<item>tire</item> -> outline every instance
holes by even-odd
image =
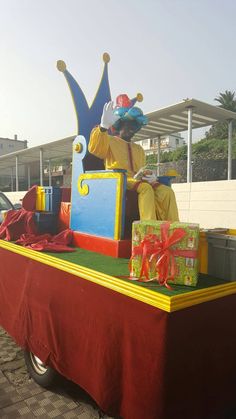
[[[61,376],[54,369],[43,364],[42,361],[31,352],[27,351],[24,351],[24,357],[28,372],[32,379],[38,384],[43,387],[48,388],[55,386],[59,381]]]

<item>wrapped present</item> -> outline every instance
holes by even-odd
[[[168,286],[169,283],[192,286],[196,286],[198,275],[198,261],[197,254],[199,238],[199,225],[187,223],[159,221],[134,221],[132,228],[132,254],[130,264],[131,278],[145,281],[156,280],[162,285]]]

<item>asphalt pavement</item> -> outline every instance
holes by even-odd
[[[80,387],[69,381],[63,380],[58,387],[50,391],[41,387],[30,378],[26,369],[22,350],[18,347],[10,336],[0,327],[0,419],[31,419],[38,418],[45,419],[49,418],[72,419],[76,418],[81,419],[115,419],[108,416],[103,412],[99,408],[89,395],[83,391]]]

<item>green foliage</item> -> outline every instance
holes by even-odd
[[[234,92],[227,90],[223,93],[219,93],[218,98],[217,96],[214,100],[220,103],[219,107],[235,112],[236,112],[236,99],[235,92]],[[227,122],[218,122],[210,128],[208,132],[206,132],[206,137],[207,139],[216,138],[222,139],[227,138],[228,134],[228,126]],[[233,123],[233,133],[236,133],[236,124],[234,120]]]
[[[148,155],[146,158],[147,165],[148,164],[153,164],[157,163],[157,155],[155,154],[150,154],[152,155]]]
[[[172,152],[161,152],[160,159],[160,161],[161,163],[174,161],[185,160],[187,159],[187,146],[185,145],[181,147]],[[157,161],[157,155],[155,154],[153,155],[148,155],[146,159],[149,164],[158,162]]]
[[[206,138],[209,139],[215,138],[224,139],[228,137],[228,124],[225,122],[218,122],[209,129],[210,130],[206,132]],[[236,124],[234,120],[233,122],[233,133],[235,136],[236,132]]]
[[[192,151],[193,159],[211,159],[216,160],[227,159],[228,153],[228,122],[218,122],[210,128],[210,130],[206,133],[206,137],[201,140],[197,143],[193,144]],[[236,112],[236,96],[234,91],[226,90],[224,93],[220,93],[214,100],[218,102],[220,107],[231,111]],[[164,163],[167,162],[187,160],[187,146],[185,145],[172,152],[162,152],[160,158],[160,162]],[[233,121],[233,135],[232,154],[232,158],[236,160],[236,121]],[[156,163],[157,159],[156,154],[147,157],[147,163]]]
[[[227,90],[223,93],[219,93],[218,98],[217,96],[214,100],[219,102],[220,103],[219,107],[235,112],[236,112],[236,99],[235,92],[232,92],[228,90]]]
[[[215,159],[215,160],[228,158],[227,157],[228,142],[227,140],[215,139],[204,139],[193,145],[193,157],[199,157],[203,159]]]
[[[181,147],[180,147],[175,150],[171,152],[165,152],[161,153],[161,156],[160,161],[163,162],[177,161],[182,160],[186,160],[187,158],[187,146],[185,145]]]
[[[227,159],[228,153],[228,139],[207,139],[205,138],[192,145],[192,154],[193,158],[198,159],[196,158],[203,159],[211,159],[216,160]],[[162,152],[160,158],[161,163],[176,161],[187,160],[187,146],[185,145],[172,152]],[[157,162],[157,154],[147,156],[147,163],[151,164]],[[233,159],[236,159],[236,137],[234,137],[232,145],[232,155]]]
[[[161,152],[160,161],[161,163],[166,162],[177,161],[182,160],[186,160],[187,158],[187,146],[185,145],[181,147],[172,152]],[[147,156],[147,163],[151,164],[157,162],[157,155],[155,154],[153,155],[151,155]]]
[[[211,147],[211,142],[203,139],[204,140],[202,140],[195,144],[194,143],[192,149],[193,153],[194,154],[201,154],[208,153],[210,151]]]

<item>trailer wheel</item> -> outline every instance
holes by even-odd
[[[31,352],[25,351],[24,354],[25,361],[29,375],[42,387],[49,388],[55,385],[59,381],[60,377],[59,373],[58,373],[52,368],[47,366],[36,356]]]

